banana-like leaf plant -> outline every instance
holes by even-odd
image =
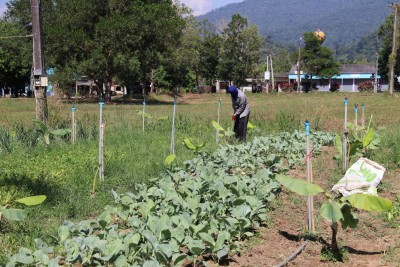
[[[17,221],[22,220],[26,218],[28,213],[26,210],[21,209],[9,208],[10,204],[11,203],[7,203],[3,206],[0,206],[0,221],[3,215],[5,219]],[[39,195],[35,196],[27,197],[19,199],[13,201],[15,202],[27,206],[32,206],[41,204],[46,198],[46,196],[44,195]]]
[[[219,135],[220,137],[224,137],[225,139],[225,141],[229,138],[234,136],[235,134],[230,128],[224,129],[220,124],[213,120],[212,123],[213,127],[219,131],[220,132]]]
[[[276,180],[290,190],[300,195],[305,196],[317,195],[322,192],[325,196],[327,201],[323,203],[320,209],[320,215],[328,221],[331,225],[332,232],[331,243],[331,249],[335,251],[339,250],[337,242],[338,225],[341,224],[343,231],[348,227],[352,228],[356,228],[359,221],[354,212],[354,209],[360,209],[368,211],[386,211],[392,209],[392,204],[391,200],[374,195],[364,194],[356,194],[344,197],[337,198],[332,195],[317,185],[301,180],[292,178],[282,175],[277,175]]]
[[[372,115],[367,126],[363,128],[361,126],[359,131],[356,131],[354,124],[350,123],[347,124],[348,128],[350,131],[350,138],[348,138],[348,145],[347,149],[348,153],[347,158],[351,160],[351,159],[361,157],[369,157],[368,153],[372,150],[379,148],[380,139],[379,135],[375,132],[373,127],[371,127],[372,119]],[[342,152],[343,147],[342,142],[340,135],[336,135],[335,143],[338,153],[333,157],[338,160],[342,160],[343,157]]]
[[[68,128],[62,129],[52,129],[51,127],[44,123],[40,121],[34,121],[35,124],[37,128],[37,131],[41,133],[43,136],[44,141],[46,145],[49,145],[50,143],[50,136],[61,137],[67,135],[71,133],[71,129],[66,129]]]
[[[195,153],[199,153],[204,148],[205,144],[204,142],[198,145],[197,146],[193,144],[189,138],[184,138],[183,142],[186,147],[187,148],[194,151]]]

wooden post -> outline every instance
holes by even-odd
[[[306,151],[307,171],[307,181],[312,184],[311,161],[311,157],[312,149],[310,149],[310,143],[309,139],[310,131],[310,124],[308,120],[306,120],[304,124],[305,128],[306,136]],[[310,232],[314,232],[313,219],[313,197],[308,195],[307,200],[308,221],[308,229]]]
[[[174,100],[174,104],[173,113],[172,124],[171,137],[170,154],[176,154],[173,152],[175,152],[174,148],[175,142],[174,138],[175,132],[175,126],[176,110],[176,106],[177,98],[175,95]]]
[[[99,124],[99,180],[102,181],[104,180],[104,175],[103,177],[104,172],[103,163],[104,163],[103,158],[103,129],[102,112],[104,104],[103,100],[101,99],[100,98],[99,107],[100,105]]]
[[[343,162],[342,171],[343,175],[346,171],[347,169],[347,148],[348,138],[347,119],[347,113],[348,101],[347,96],[344,100],[345,111],[344,120],[344,130],[343,141],[342,160]]]
[[[389,57],[389,85],[389,91],[390,95],[393,95],[394,87],[394,71],[396,63],[397,52],[398,46],[397,42],[398,22],[398,4],[396,3],[392,3],[391,5],[394,10],[393,32],[392,47],[391,55]]]
[[[143,105],[142,116],[142,131],[144,134],[145,128],[145,110],[146,102],[144,97],[143,101]]]
[[[365,106],[364,102],[362,102],[362,107],[361,105],[362,111],[362,120],[361,118],[362,122],[361,120],[362,131],[366,132],[365,131],[365,128],[364,130],[365,124],[365,118],[364,114],[365,116],[364,112]]]
[[[217,119],[217,122],[219,125],[220,121],[220,114],[221,102],[221,98],[219,98],[218,103]],[[217,128],[216,133],[216,143],[219,143],[219,131]]]
[[[105,123],[102,123],[101,130],[101,168],[100,172],[101,170],[101,176],[103,182],[104,180],[104,137]]]
[[[72,117],[71,134],[71,140],[72,144],[75,144],[76,138],[76,131],[75,114],[75,110],[76,110],[73,102],[72,107]]]
[[[355,133],[357,137],[358,135],[358,104],[355,104],[354,108],[355,116]]]

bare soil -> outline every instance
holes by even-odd
[[[361,267],[390,266],[400,266],[400,240],[399,221],[388,222],[385,213],[371,213],[358,211],[357,215],[360,220],[358,228],[344,231],[340,229],[337,237],[340,247],[345,250],[345,258],[343,262],[321,261],[322,250],[330,243],[331,233],[330,226],[317,214],[324,198],[314,197],[314,210],[316,230],[316,235],[311,238],[307,237],[306,198],[283,189],[270,214],[271,219],[267,227],[259,228],[257,237],[244,243],[241,255],[233,256],[229,265],[233,267],[240,266],[275,266],[282,262],[293,253],[308,239],[308,243],[303,251],[285,266],[357,266]],[[334,148],[324,148],[322,153],[313,159],[313,174],[314,182],[329,190],[340,177],[335,163],[332,159]],[[394,200],[399,191],[400,170],[388,170],[385,175],[379,188],[379,195]],[[301,168],[290,171],[289,176],[306,179],[306,170]],[[331,177],[336,172],[336,177]]]

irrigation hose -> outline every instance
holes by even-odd
[[[286,265],[298,255],[300,254],[303,249],[304,251],[304,249],[308,243],[308,241],[305,241],[297,250],[286,259],[282,262],[277,265],[273,266],[276,267],[282,267]]]

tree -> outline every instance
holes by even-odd
[[[315,76],[319,77],[321,79],[330,79],[334,76],[340,74],[340,65],[334,58],[332,50],[326,47],[322,46],[320,40],[314,36],[313,32],[305,32],[304,35],[304,39],[305,45],[302,49],[302,57],[304,69],[309,76],[310,86],[312,86],[312,77]],[[306,88],[307,91],[311,88]]]
[[[378,31],[378,35],[381,45],[378,53],[379,55],[378,72],[381,78],[389,80],[389,69],[388,65],[392,51],[393,43],[393,28],[394,14],[387,17],[384,23],[379,27]],[[395,60],[396,64],[395,65],[394,73],[398,75],[400,74],[400,53],[397,53]]]
[[[142,84],[146,83],[152,70],[159,66],[162,56],[170,54],[172,50],[179,42],[185,22],[180,13],[179,7],[170,0],[110,0],[106,1],[84,0],[72,0],[68,1],[56,0],[43,0],[43,6],[44,28],[46,48],[45,52],[48,65],[56,69],[54,78],[62,87],[67,88],[72,86],[75,80],[81,76],[87,76],[97,82],[101,89],[106,84],[106,95],[110,97],[110,84],[116,80],[124,85],[134,81],[140,80]],[[21,25],[27,22],[27,13],[30,7],[28,0],[11,0],[9,7],[8,17]]]
[[[25,87],[25,83],[29,82],[32,62],[32,39],[29,37],[24,37],[28,34],[15,22],[10,22],[5,19],[0,21],[0,37],[1,35],[0,44],[0,87],[12,89],[15,96],[18,96]]]
[[[261,56],[261,50],[263,41],[259,34],[256,25],[248,26],[247,19],[238,14],[234,14],[227,27],[223,31],[223,36],[224,40],[221,53],[221,61],[219,67],[219,72],[222,79],[233,81],[238,86],[242,84],[246,79],[255,75]]]

